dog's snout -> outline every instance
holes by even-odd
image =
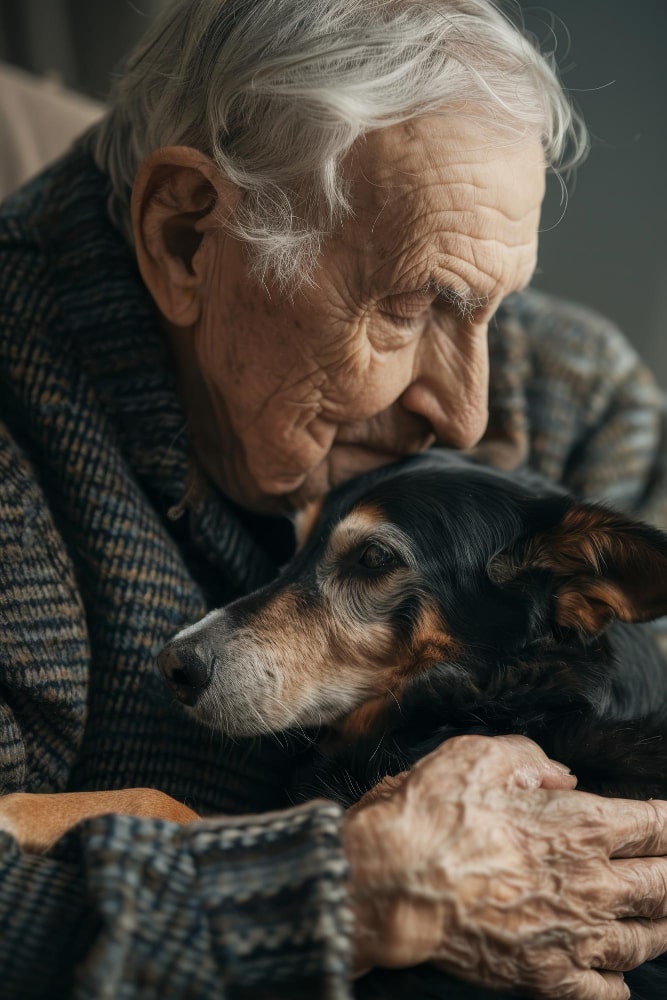
[[[194,705],[199,695],[209,682],[213,666],[213,656],[207,653],[200,645],[189,642],[173,641],[166,645],[157,656],[158,667],[176,696],[182,702],[190,706]]]

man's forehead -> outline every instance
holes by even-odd
[[[543,199],[545,180],[545,163],[541,145],[537,137],[521,137],[500,133],[491,124],[486,130],[482,122],[450,113],[423,117],[369,133],[355,149],[354,180],[363,190],[364,202],[377,208],[389,203],[404,204],[406,198],[454,198],[465,208],[473,208],[480,194],[485,190],[515,202],[517,219]],[[513,183],[518,165],[523,166],[521,185]]]
[[[433,115],[371,133],[357,150],[354,163],[356,219],[363,228],[369,251],[374,248],[380,262],[403,250],[412,240],[433,241],[430,252],[448,254],[447,234],[494,240],[515,247],[535,242],[540,208],[544,194],[545,168],[541,145],[536,138],[510,139],[486,132],[481,124],[451,114]]]

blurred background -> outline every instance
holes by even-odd
[[[663,385],[667,386],[667,248],[667,188],[664,165],[667,161],[667,61],[663,55],[667,40],[667,0],[548,0],[544,7],[522,1],[528,27],[553,49],[555,43],[563,79],[583,111],[594,140],[591,155],[571,186],[567,211],[563,214],[560,186],[553,180],[544,210],[539,271],[535,285],[592,306],[615,320],[632,340]],[[93,99],[104,100],[115,66],[165,0],[0,0],[0,60],[58,80]]]

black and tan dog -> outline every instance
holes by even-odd
[[[328,795],[348,805],[386,774],[400,772],[447,738],[460,733],[520,733],[533,738],[552,757],[569,765],[584,788],[606,794],[667,799],[667,668],[645,622],[667,614],[667,535],[597,505],[583,504],[533,476],[508,476],[445,451],[434,451],[369,474],[332,492],[320,508],[312,508],[300,517],[301,548],[276,581],[182,631],[160,654],[159,666],[176,695],[201,722],[236,737],[316,726],[322,734],[317,752],[308,754],[293,796]],[[22,843],[41,849],[79,818],[105,811],[126,811],[189,822],[194,813],[158,792],[136,791],[32,797],[16,809]],[[429,970],[373,974],[358,987],[361,996],[486,997],[491,995]],[[667,981],[657,962],[627,976],[637,998],[665,1000]]]
[[[643,797],[667,795],[667,668],[645,623],[667,613],[667,535],[596,505],[582,504],[536,477],[511,477],[445,452],[432,452],[370,474],[331,493],[320,511],[303,515],[300,531],[307,535],[298,554],[275,582],[184,630],[162,652],[159,664],[175,693],[199,720],[232,735],[253,735],[298,727],[327,726],[320,771],[328,793],[348,804],[386,773],[400,770],[457,732],[524,733],[577,773],[581,787],[609,794]]]
[[[302,548],[277,581],[182,632],[161,654],[160,666],[176,694],[202,722],[234,735],[250,735],[297,727],[326,726],[320,750],[303,770],[296,794],[305,797],[324,794],[348,805],[386,774],[401,771],[449,737],[462,733],[523,733],[538,742],[550,756],[569,765],[585,790],[629,797],[667,797],[667,668],[645,623],[667,613],[667,536],[598,505],[582,504],[533,476],[510,477],[444,452],[434,452],[369,475],[332,493],[321,508],[301,517]],[[373,973],[359,987],[359,996],[486,997],[490,994],[426,969],[403,973]],[[666,998],[666,967],[659,960],[627,976],[636,998]]]

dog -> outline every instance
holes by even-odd
[[[399,773],[448,738],[463,733],[523,733],[577,774],[580,788],[606,795],[667,799],[667,669],[646,623],[667,614],[667,535],[600,505],[579,502],[562,490],[531,474],[507,475],[446,451],[435,450],[369,474],[338,489],[298,518],[300,550],[276,581],[181,632],[161,653],[160,666],[175,694],[201,722],[239,737],[312,726],[323,732],[316,753],[307,752],[292,792],[294,799],[324,795],[349,806],[387,774]],[[493,996],[427,968],[388,975],[375,971],[357,986],[360,997],[478,998]],[[626,976],[636,998],[667,997],[667,966],[659,959]]]
[[[200,722],[233,736],[250,736],[299,728],[326,727],[319,764],[327,794],[348,806],[385,775],[403,770],[449,737],[461,733],[522,733],[574,770],[582,788],[599,793],[646,798],[667,796],[667,668],[646,623],[667,614],[667,535],[597,504],[579,503],[562,490],[532,475],[511,476],[445,451],[433,451],[378,470],[333,491],[319,508],[304,512],[297,526],[300,550],[275,581],[184,629],[161,652],[158,664],[174,693]]]
[[[529,473],[507,475],[446,450],[435,449],[346,483],[300,514],[295,525],[299,550],[275,581],[180,632],[158,655],[159,667],[174,694],[200,722],[235,737],[289,730],[308,730],[316,745],[304,751],[290,793],[295,800],[323,794],[348,806],[386,775],[402,771],[448,738],[462,733],[525,734],[577,774],[580,788],[614,796],[667,798],[667,668],[645,623],[667,614],[667,535],[600,505],[578,502],[561,489]],[[23,796],[14,813],[14,830],[23,844],[40,851],[76,820],[105,811],[125,811],[189,822],[196,814],[158,792],[132,791],[56,796]],[[407,995],[454,1000],[485,1000],[495,995],[427,968],[371,973],[357,984],[357,995],[366,999]],[[667,993],[667,969],[659,959],[626,976],[637,1000],[663,1000]]]

